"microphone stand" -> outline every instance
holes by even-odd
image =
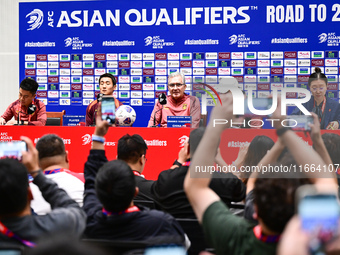
[[[20,112],[19,110],[18,115],[17,124],[13,124],[16,125],[20,125]]]
[[[162,108],[158,109],[160,110],[155,111],[153,123],[153,126],[150,127],[158,127],[156,124],[156,116],[157,112],[161,111],[163,109],[163,105],[162,104]]]
[[[96,111],[93,116],[93,124],[90,126],[96,126]]]

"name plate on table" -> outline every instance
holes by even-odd
[[[85,126],[85,115],[64,115],[63,118],[63,126]]]
[[[191,125],[191,116],[167,116],[167,127],[190,127]]]

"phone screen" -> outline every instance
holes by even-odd
[[[0,159],[5,158],[12,158],[16,159],[20,161],[22,160],[22,151],[27,151],[27,146],[25,142],[23,141],[11,141],[9,142],[0,142]]]
[[[337,235],[338,230],[338,226],[340,213],[338,201],[336,196],[331,194],[317,194],[315,195],[308,195],[302,198],[299,203],[298,208],[299,215],[302,221],[302,228],[307,232],[313,237],[318,238],[321,242],[326,242],[330,240]]]
[[[258,110],[262,111],[270,109],[272,105],[272,98],[252,98],[252,104],[255,109]],[[248,98],[245,98],[244,103],[244,111],[245,115],[250,116],[255,114],[251,112],[248,105]]]
[[[107,120],[110,124],[114,124],[115,122],[115,102],[114,97],[110,96],[104,96],[102,97],[101,106],[102,116],[102,120]]]
[[[172,246],[168,246],[170,247],[150,247],[146,249],[144,255],[185,255],[186,253],[186,251],[184,247]]]
[[[19,249],[13,249],[7,248],[9,249],[0,249],[0,255],[19,255],[24,254],[22,253],[24,252]]]
[[[308,115],[291,115],[286,118],[289,119],[289,126],[291,126],[293,131],[310,131],[311,129],[309,125],[314,123],[314,120],[312,116]]]

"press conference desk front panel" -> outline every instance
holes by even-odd
[[[169,169],[172,164],[177,157],[180,149],[189,136],[190,132],[190,128],[153,128],[113,127],[107,132],[105,145],[107,158],[110,160],[116,159],[117,151],[117,143],[120,137],[126,134],[138,134],[142,136],[147,143],[148,149],[146,154],[147,162],[143,173],[147,179],[157,179],[158,175],[162,170]],[[64,141],[66,149],[69,153],[70,167],[71,171],[82,173],[88,155],[91,148],[91,137],[94,131],[95,127],[71,127],[47,126],[43,127],[25,126],[0,126],[0,141],[4,141],[19,140],[22,135],[29,137],[35,144],[41,136],[50,133],[54,133],[60,136]],[[276,141],[276,137],[275,130],[255,129],[227,129],[222,136],[220,150],[225,161],[229,164],[236,159],[238,152],[240,146],[251,141],[256,135],[266,135]],[[305,136],[302,132],[298,132],[299,136],[310,144],[312,144],[310,138]],[[340,134],[340,131],[330,131],[332,132]]]

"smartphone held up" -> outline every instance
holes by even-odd
[[[22,151],[27,151],[27,144],[23,141],[2,141],[4,142],[0,142],[0,159],[7,158],[11,158],[16,159],[20,161],[22,160]]]
[[[113,125],[115,122],[115,114],[116,110],[115,105],[115,100],[113,96],[105,95],[103,95],[102,98],[101,104],[102,120],[105,120],[109,122],[109,124]]]
[[[304,185],[297,190],[297,209],[302,225],[302,230],[306,232],[310,239],[310,249],[319,249],[324,244],[333,240],[339,235],[339,230],[340,208],[338,198],[336,192],[320,192],[312,185]]]

